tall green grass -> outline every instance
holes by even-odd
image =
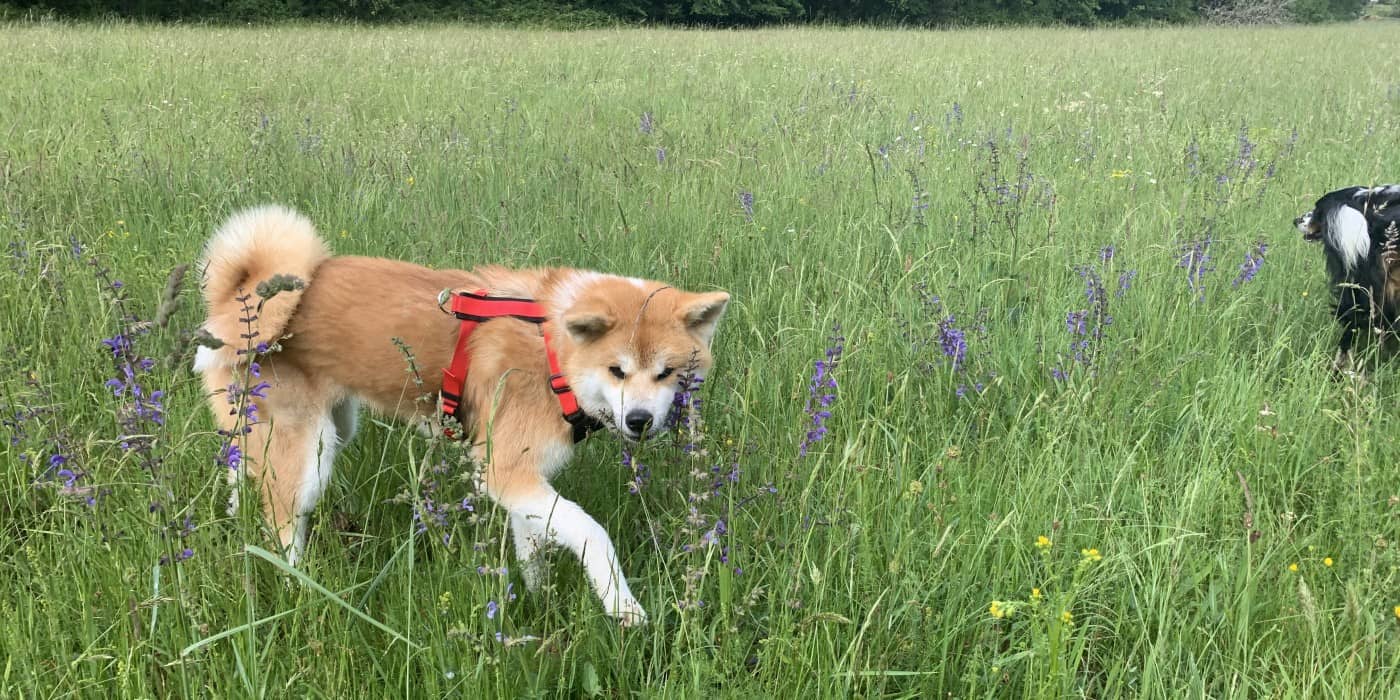
[[[1400,34],[1376,24],[1301,29],[1008,30],[933,33],[853,30],[516,32],[459,28],[10,26],[0,29],[0,302],[0,527],[0,696],[382,697],[387,696],[1392,697],[1400,685],[1400,425],[1394,363],[1376,359],[1362,380],[1329,377],[1334,335],[1320,254],[1289,223],[1325,190],[1400,178]],[[225,516],[224,468],[184,334],[201,320],[193,283],[169,325],[134,336],[167,409],[144,454],[122,447],[111,354],[100,341],[153,316],[169,269],[194,260],[208,232],[235,208],[268,200],[304,209],[340,253],[393,256],[439,267],[577,265],[734,293],[704,394],[702,456],[665,444],[637,451],[651,476],[634,496],[615,440],[591,438],[557,485],[605,523],[652,624],[623,631],[603,615],[571,557],[557,556],[548,588],[526,595],[512,570],[505,519],[457,477],[453,451],[374,419],[341,458],[300,571],[279,567],[254,512]],[[827,434],[802,457],[810,383],[836,332],[845,337]],[[1268,247],[1254,280],[1232,285],[1258,241]],[[1190,278],[1190,254],[1209,237],[1203,273]],[[719,518],[727,525],[714,547],[699,543]],[[445,526],[427,515],[425,497],[449,511]],[[99,267],[124,284],[119,309]],[[58,453],[76,478],[48,469]]]

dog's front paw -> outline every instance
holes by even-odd
[[[622,627],[639,627],[645,625],[647,621],[647,616],[641,605],[634,599],[630,597],[617,597],[614,602],[608,606],[608,614],[617,620]]]
[[[1350,355],[1347,351],[1339,351],[1334,359],[1332,368],[1335,375],[1339,377],[1351,374],[1352,366]]]
[[[549,567],[543,552],[536,551],[529,558],[520,560],[519,570],[527,591],[534,593],[538,593],[549,574]]]

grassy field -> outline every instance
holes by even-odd
[[[1400,32],[1378,22],[1320,28],[910,32],[853,30],[516,32],[453,27],[240,29],[64,25],[0,27],[0,485],[0,696],[9,697],[1062,697],[1400,697],[1400,373],[1384,358],[1360,381],[1329,377],[1334,339],[1320,251],[1294,233],[1290,220],[1330,188],[1400,180]],[[605,617],[570,556],[558,556],[546,591],[526,595],[509,557],[506,520],[457,476],[452,448],[375,420],[341,459],[298,576],[244,546],[272,548],[253,512],[227,517],[221,444],[189,366],[189,332],[201,319],[194,275],[155,321],[170,269],[193,261],[215,224],[235,208],[268,200],[303,208],[341,253],[388,255],[442,267],[570,264],[732,292],[704,397],[704,454],[692,458],[670,441],[624,456],[611,437],[592,438],[556,484],[609,528],[651,625],[623,631]],[[835,395],[823,427],[814,427],[812,394]]]

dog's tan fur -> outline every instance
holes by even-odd
[[[442,368],[449,365],[460,323],[437,306],[441,291],[488,289],[492,294],[536,299],[550,314],[546,329],[585,410],[617,430],[624,417],[609,415],[606,395],[632,406],[631,396],[668,399],[675,376],[658,377],[658,369],[685,366],[702,375],[712,364],[708,345],[728,301],[726,292],[687,293],[660,283],[565,268],[512,270],[496,267],[441,271],[387,258],[332,257],[310,223],[289,209],[265,207],[234,215],[211,240],[205,255],[206,330],[227,344],[217,351],[202,350],[196,363],[211,394],[211,407],[222,429],[235,428],[226,392],[246,371],[244,303],[237,300],[274,274],[292,274],[306,282],[304,290],[283,292],[269,299],[257,313],[255,342],[279,342],[281,350],[261,357],[261,380],[271,384],[264,398],[254,398],[258,419],[245,439],[243,473],[256,480],[265,517],[294,561],[303,547],[307,516],[324,489],[336,449],[353,436],[356,401],[386,415],[413,420],[433,419],[437,407],[418,400],[422,392],[440,390]],[[555,495],[547,480],[572,454],[572,432],[547,384],[548,370],[539,326],[509,318],[481,324],[470,339],[471,363],[462,403],[490,496],[509,511],[529,585],[538,581],[533,554],[542,540],[558,540],[581,556],[608,611],[628,623],[645,619],[617,568],[606,533],[574,504]],[[427,387],[415,388],[394,337],[411,347]],[[609,375],[620,363],[629,369],[625,381]]]

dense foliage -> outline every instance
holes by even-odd
[[[601,26],[622,23],[656,23],[713,26],[753,26],[778,23],[871,23],[929,26],[981,24],[1057,24],[1090,25],[1109,23],[1182,22],[1197,19],[1214,7],[1242,2],[1257,4],[1256,0],[546,0],[205,0],[14,0],[0,4],[0,14],[50,13],[71,18],[115,17],[167,21],[261,22],[294,19],[369,21],[458,20],[537,24],[571,27]],[[1298,21],[1314,22],[1356,18],[1367,0],[1273,0],[1282,14]]]

